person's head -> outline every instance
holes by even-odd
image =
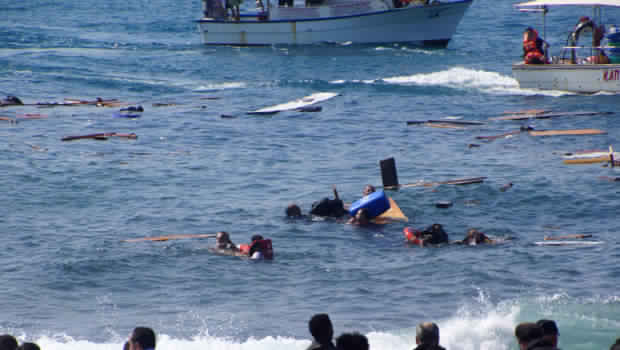
[[[150,328],[146,327],[136,327],[133,331],[128,341],[130,345],[130,350],[142,350],[155,349],[156,343],[156,339],[154,331]]]
[[[339,336],[336,340],[336,346],[337,350],[369,350],[369,344],[367,338],[363,335],[359,333],[355,332],[356,333],[344,333]]]
[[[524,42],[528,41],[532,41],[536,39],[538,35],[537,31],[531,27],[527,27],[524,32],[523,35],[523,40]]]
[[[485,237],[481,232],[476,229],[473,229],[473,228],[468,230],[467,235],[465,239],[465,243],[470,244],[479,244],[484,243],[485,239]]]
[[[369,214],[367,209],[366,208],[362,208],[357,211],[355,216],[356,222],[360,225],[365,225],[369,224]]]
[[[556,323],[552,320],[540,319],[536,324],[542,329],[543,333],[543,338],[555,347],[557,347],[558,343],[559,330],[558,329]]]
[[[367,185],[366,185],[363,191],[363,195],[366,196],[376,191],[375,187],[369,184]]]
[[[310,333],[317,342],[321,344],[325,344],[331,342],[333,335],[333,327],[330,319],[327,314],[315,314],[310,320],[308,324]]]
[[[620,338],[618,338],[615,343],[611,345],[610,350],[620,350]]]
[[[28,342],[24,342],[16,349],[21,350],[40,350],[40,348],[36,343]]]
[[[424,322],[419,324],[416,328],[416,344],[420,345],[424,344],[425,345],[432,345],[436,346],[439,345],[439,328],[435,323],[431,322]]]
[[[0,350],[14,350],[18,348],[18,343],[15,337],[11,335],[7,334],[3,335],[0,335]]]
[[[286,212],[287,217],[296,218],[296,217],[300,217],[303,215],[299,206],[295,204],[291,204],[289,205],[288,205],[285,212]]]
[[[528,346],[533,342],[542,339],[543,335],[543,331],[541,327],[534,323],[529,322],[525,322],[518,325],[515,329],[515,335],[519,344],[520,350],[527,350]]]
[[[221,231],[216,234],[216,243],[219,245],[224,245],[226,244],[231,243],[230,237],[228,232],[222,231]]]
[[[258,235],[254,235],[251,237],[251,241],[253,242],[265,239],[263,237],[263,236],[256,234]]]

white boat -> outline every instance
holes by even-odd
[[[445,47],[454,33],[465,12],[474,0],[456,0],[449,2],[429,0],[305,0],[306,4],[291,4],[287,6],[273,4],[268,0],[263,4],[262,0],[257,0],[257,11],[253,13],[231,16],[221,2],[226,0],[203,0],[203,18],[197,21],[205,44],[212,45],[286,45],[328,43],[411,43],[419,45]]]
[[[581,27],[577,29],[570,34],[567,44],[563,49],[560,56],[552,57],[549,64],[526,64],[522,62],[513,64],[512,71],[521,88],[528,88],[546,90],[558,90],[582,93],[592,93],[603,92],[620,93],[620,55],[614,56],[608,54],[620,51],[614,42],[612,46],[611,39],[604,39],[600,42],[608,44],[594,47],[593,44],[580,45],[578,41]],[[587,6],[593,8],[592,24],[601,25],[601,7],[608,7],[620,8],[620,0],[536,0],[517,4],[516,7],[522,11],[528,12],[533,11],[540,12],[545,16],[549,7],[570,6]],[[609,63],[600,64],[588,57],[596,57],[601,50],[611,58]],[[606,35],[610,37],[615,36],[620,37],[620,31],[613,33],[615,26],[607,26]],[[548,58],[548,51],[544,54]],[[593,32],[591,27],[589,33]],[[582,34],[586,33],[585,29]]]

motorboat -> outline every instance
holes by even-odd
[[[592,17],[581,17],[573,31],[569,33],[565,45],[558,56],[550,56],[549,47],[544,48],[545,63],[540,64],[527,64],[523,61],[513,64],[512,71],[521,88],[527,88],[545,90],[557,90],[581,93],[596,93],[601,92],[620,93],[620,28],[613,24],[603,24],[602,8],[620,8],[620,0],[536,0],[521,3],[514,5],[522,12],[542,12],[544,32],[546,33],[546,22],[544,18],[550,8],[570,6],[592,7]],[[584,42],[584,39],[592,38],[592,42]]]
[[[343,43],[366,44],[393,43],[411,43],[415,45],[445,47],[453,36],[459,23],[473,0],[454,0],[447,2],[440,0],[296,0],[278,0],[278,4],[267,0],[256,0],[256,10],[240,12],[235,0],[203,0],[203,17],[197,21],[204,43],[210,45],[299,45],[323,43]]]

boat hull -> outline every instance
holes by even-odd
[[[609,92],[614,93],[620,93],[620,64],[573,64],[557,64],[529,65],[520,63],[514,64],[512,68],[514,77],[518,81],[521,88],[527,88],[545,90],[557,90],[584,93]]]
[[[212,45],[276,45],[280,44],[293,45],[332,42],[340,43],[347,42],[363,44],[368,43],[384,43],[407,42],[431,46],[446,46],[454,33],[466,10],[471,4],[471,0],[428,6],[393,9],[369,13],[346,16],[310,19],[261,21],[223,21],[204,19],[197,21],[205,44]]]

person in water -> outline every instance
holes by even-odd
[[[548,344],[554,348],[557,348],[558,344],[559,332],[558,328],[554,320],[541,319],[535,323],[542,328],[543,332],[543,340]]]
[[[237,247],[231,240],[228,232],[223,231],[216,233],[216,243],[215,248],[220,249],[227,249],[235,251],[240,251]]]
[[[336,348],[332,341],[333,335],[333,326],[331,320],[327,314],[315,314],[310,320],[308,324],[310,333],[314,339],[311,345],[306,350],[335,350]]]
[[[288,205],[285,211],[287,217],[290,218],[299,218],[303,216],[301,209],[297,204],[291,203],[293,204]]]
[[[369,184],[367,185],[366,185],[363,191],[363,195],[366,196],[376,191],[375,187]]]
[[[455,243],[470,245],[486,244],[493,243],[493,240],[492,240],[487,236],[483,233],[477,230],[472,228],[473,229],[469,229],[465,237],[462,241],[458,241]]]
[[[357,211],[355,215],[355,216],[350,218],[347,223],[350,224],[360,226],[367,226],[372,222],[370,222],[368,210],[366,208],[362,208],[358,210]]]
[[[273,252],[272,243],[270,239],[266,239],[259,235],[255,235],[251,237],[252,242],[249,244],[244,244],[239,247],[242,252],[252,259],[259,259],[272,260],[274,255]]]
[[[9,334],[5,334],[0,336],[0,350],[15,350],[18,348],[18,344],[17,339],[13,336]]]
[[[527,27],[523,34],[523,58],[525,64],[546,64],[546,59],[544,51],[544,41],[538,36],[538,32],[531,27]]]

